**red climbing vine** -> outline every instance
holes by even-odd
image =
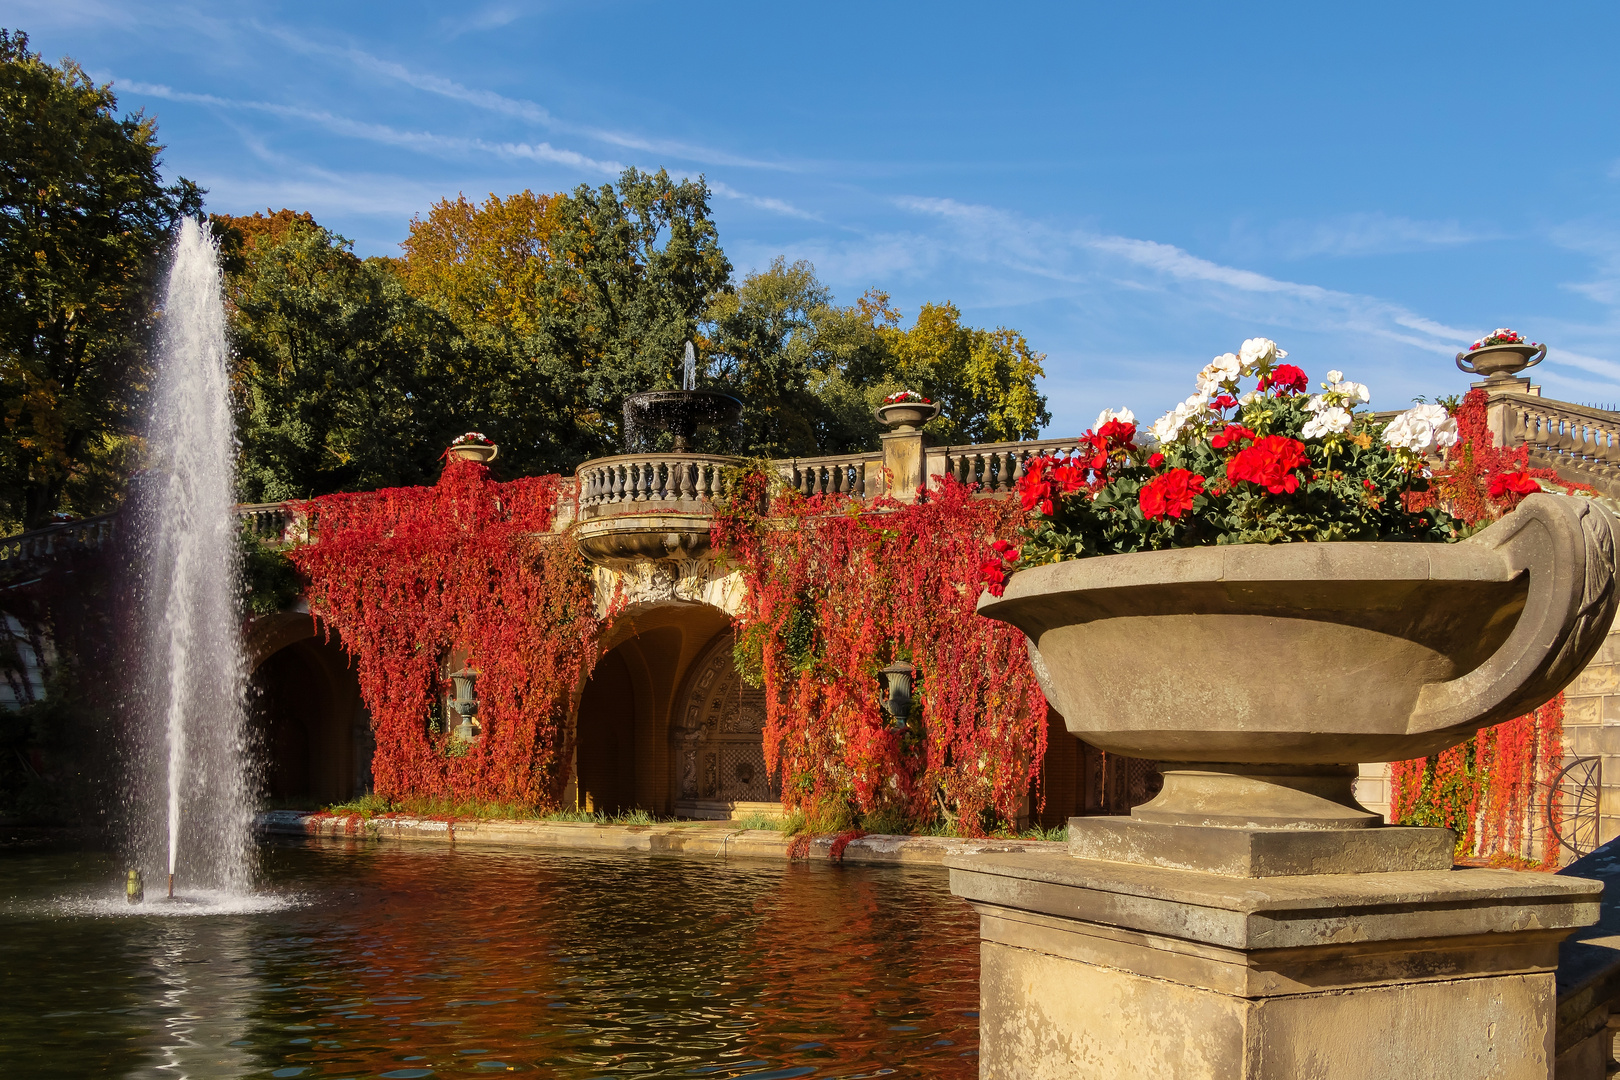
[[[1556,844],[1535,849],[1536,836],[1561,822],[1546,820],[1548,787],[1563,764],[1563,694],[1533,712],[1479,732],[1470,740],[1435,756],[1390,763],[1391,818],[1401,823],[1450,827],[1458,832],[1458,855],[1532,861],[1553,865],[1557,859]],[[1431,490],[1412,499],[1430,506],[1438,502],[1467,527],[1482,527],[1514,509],[1525,495],[1539,490],[1590,491],[1589,486],[1561,479],[1553,469],[1529,467],[1527,446],[1505,447],[1496,444],[1488,427],[1488,394],[1474,388],[1453,409],[1461,439],[1447,454],[1444,467],[1437,470]],[[1558,818],[1562,811],[1554,800],[1551,813]]]
[[[918,504],[777,493],[764,514],[770,478],[758,470],[747,475],[714,520],[713,540],[740,568],[747,585],[746,607],[738,619],[737,656],[741,672],[767,689],[765,748],[768,767],[781,778],[783,803],[790,809],[835,817],[840,810],[922,824],[945,819],[971,835],[1017,819],[1045,751],[1046,702],[1034,679],[1020,630],[975,616],[985,544],[1013,533],[1024,517],[1015,502],[975,497],[971,489],[949,479]],[[908,660],[916,669],[910,718],[900,726],[883,709],[878,671],[895,660]]]
[[[511,802],[541,808],[555,806],[567,782],[572,753],[566,720],[574,692],[594,664],[599,623],[589,576],[571,536],[550,534],[561,481],[555,475],[497,483],[483,464],[452,459],[436,486],[323,496],[304,506],[315,525],[315,540],[290,554],[310,580],[310,610],[337,633],[354,660],[378,743],[372,768],[377,793],[390,798],[430,797]],[[468,650],[468,665],[478,671],[480,738],[470,743],[454,740],[434,708],[446,688],[441,665],[452,650]]]

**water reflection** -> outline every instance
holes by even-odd
[[[578,1078],[620,1075],[775,1078],[882,1074],[963,1077],[976,1075],[977,935],[972,913],[950,895],[938,871],[430,849],[296,845],[266,851],[270,891],[301,894],[304,904],[264,913],[199,919],[46,917],[39,902],[112,870],[85,856],[6,856],[13,902],[0,911],[0,984],[9,1004],[0,1014],[0,1076],[440,1076],[527,1072]]]

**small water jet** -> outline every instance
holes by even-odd
[[[165,866],[169,899],[174,899],[177,874],[186,885],[237,896],[251,886],[251,791],[244,705],[247,670],[240,643],[239,574],[234,501],[234,441],[221,273],[215,246],[197,223],[188,219],[179,230],[165,294],[154,407],[148,434],[150,466],[134,487],[142,540],[139,600],[144,618],[146,681],[130,779],[135,866]]]
[[[675,453],[688,453],[699,430],[723,427],[733,424],[740,418],[743,406],[739,399],[719,391],[697,389],[698,364],[693,342],[687,341],[685,348],[683,367],[682,389],[645,391],[627,396],[623,408],[626,448],[632,450],[645,449],[644,444],[652,433],[668,430],[673,437]]]

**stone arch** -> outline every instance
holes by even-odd
[[[709,602],[666,597],[648,598],[621,609],[599,642],[599,659],[595,669],[577,695],[574,713],[574,782],[563,802],[594,811],[641,809],[664,815],[674,812],[669,730],[675,707],[693,664],[719,635],[729,632],[731,615]]]
[[[335,633],[330,635],[306,610],[275,613],[255,620],[246,633],[246,651],[251,672],[249,704],[250,722],[261,752],[263,793],[274,803],[285,805],[322,805],[344,801],[371,789],[371,754],[374,747],[369,718],[361,700],[359,683],[351,662]]]

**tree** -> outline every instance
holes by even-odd
[[[119,118],[111,87],[95,85],[71,59],[53,67],[29,50],[27,35],[0,30],[0,422],[0,523],[8,531],[45,525],[56,512],[95,513],[108,509],[118,498],[132,445],[133,419],[150,364],[144,345],[150,330],[145,299],[162,260],[170,231],[182,215],[199,213],[202,191],[183,178],[170,187],[162,184],[155,122],[138,113]]]
[[[734,293],[719,296],[709,309],[706,341],[719,380],[745,401],[744,434],[746,453],[774,457],[848,452],[876,447],[881,429],[871,414],[888,393],[913,388],[943,405],[941,416],[925,428],[937,442],[956,444],[1033,438],[1051,418],[1034,382],[1043,374],[1043,359],[1017,331],[1001,328],[990,331],[963,326],[955,305],[924,305],[915,324],[907,330],[886,293],[872,289],[849,308],[836,306],[808,262],[787,263],[779,257],[765,270],[748,275]]]
[[[537,195],[528,190],[503,199],[491,193],[480,208],[461,195],[435,203],[426,219],[413,218],[398,269],[411,294],[433,301],[465,332],[489,331],[510,342],[534,335],[539,325],[539,286],[550,262],[548,242],[557,229],[557,209],[565,196]]]
[[[283,211],[276,215],[212,219],[234,271],[227,274],[240,439],[239,486],[245,501],[276,501],[338,491],[433,482],[443,448],[483,411],[478,388],[486,372],[477,349],[446,318],[411,297],[386,260],[355,258],[348,242],[304,216]]]
[[[414,220],[399,273],[413,293],[445,315],[483,348],[492,376],[485,399],[491,412],[485,432],[499,436],[509,469],[525,472],[571,469],[586,458],[621,452],[623,399],[630,392],[672,386],[685,341],[698,336],[698,321],[715,298],[728,290],[731,268],[719,246],[704,180],[673,182],[665,171],[650,175],[629,168],[616,186],[578,187],[571,194],[491,196],[479,207],[462,197],[437,203],[426,218]]]

